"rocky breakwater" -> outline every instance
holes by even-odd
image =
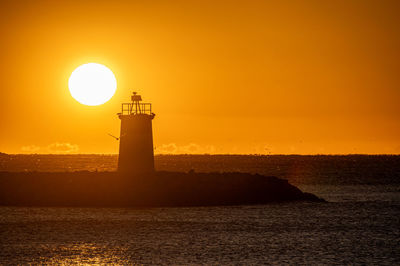
[[[156,172],[151,175],[142,176],[125,175],[115,172],[96,172],[80,171],[78,172],[0,172],[0,205],[15,206],[60,206],[99,207],[159,207],[202,206],[263,204],[275,202],[304,201],[323,202],[324,200],[312,194],[303,192],[283,179],[255,174],[239,173],[208,173]]]

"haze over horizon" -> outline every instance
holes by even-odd
[[[118,153],[118,142],[107,134],[119,135],[120,121],[117,116],[123,102],[128,102],[132,91],[138,91],[145,102],[151,102],[156,116],[153,122],[155,153],[266,154],[400,154],[400,74],[400,1],[153,1],[149,2],[133,1],[69,1],[1,1],[0,6],[0,74],[0,153],[92,153],[111,154]],[[89,62],[104,64],[114,73],[117,81],[117,93],[107,102],[98,106],[85,106],[73,99],[68,91],[68,79],[75,68]]]

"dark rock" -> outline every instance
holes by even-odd
[[[283,179],[255,174],[237,173],[210,173],[156,172],[152,175],[144,176],[134,176],[122,175],[116,172],[95,172],[82,171],[78,172],[64,172],[60,173],[40,172],[0,172],[0,205],[37,206],[96,206],[100,207],[113,206],[151,207],[172,206],[200,206],[223,205],[262,204],[273,202],[304,201],[321,202],[325,201],[312,194],[303,192]]]

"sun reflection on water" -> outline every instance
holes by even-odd
[[[51,248],[49,247],[41,247],[45,250],[52,254],[47,254],[44,256],[40,256],[35,263],[46,264],[66,265],[77,264],[81,265],[90,264],[101,265],[105,264],[122,265],[130,264],[132,263],[125,257],[126,249],[122,247],[116,248],[111,248],[106,245],[101,246],[99,245],[88,243],[83,243],[79,244],[73,244],[63,245]]]

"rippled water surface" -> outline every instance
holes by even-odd
[[[328,199],[330,203],[293,203],[250,206],[179,208],[126,209],[118,208],[38,208],[0,207],[0,264],[68,264],[72,263],[155,264],[317,264],[359,264],[400,265],[400,190],[397,157],[361,158],[314,158],[307,164],[308,158],[273,158],[273,162],[250,156],[240,165],[233,159],[226,158],[221,170],[241,170],[265,173],[272,171],[274,175],[285,177],[303,189]],[[158,167],[176,167],[170,170],[204,169],[213,170],[216,163],[212,158],[198,157],[187,162],[185,158],[169,157],[158,161]],[[103,161],[97,160],[98,164],[111,165],[115,157],[111,157]],[[96,166],[88,161],[84,167],[71,163],[75,168],[84,169]],[[374,162],[372,171],[364,168]],[[3,169],[12,166],[2,163]],[[59,163],[56,156],[48,161],[54,160]]]
[[[156,264],[160,263],[175,264],[206,263],[206,264],[229,263],[257,264],[264,263],[329,263],[348,264],[353,263],[396,264],[400,263],[400,224],[398,215],[400,208],[398,203],[367,203],[330,203],[326,204],[296,203],[256,206],[191,208],[139,209],[21,208],[1,208],[1,244],[0,259],[9,263],[101,263],[129,264],[133,263]]]

